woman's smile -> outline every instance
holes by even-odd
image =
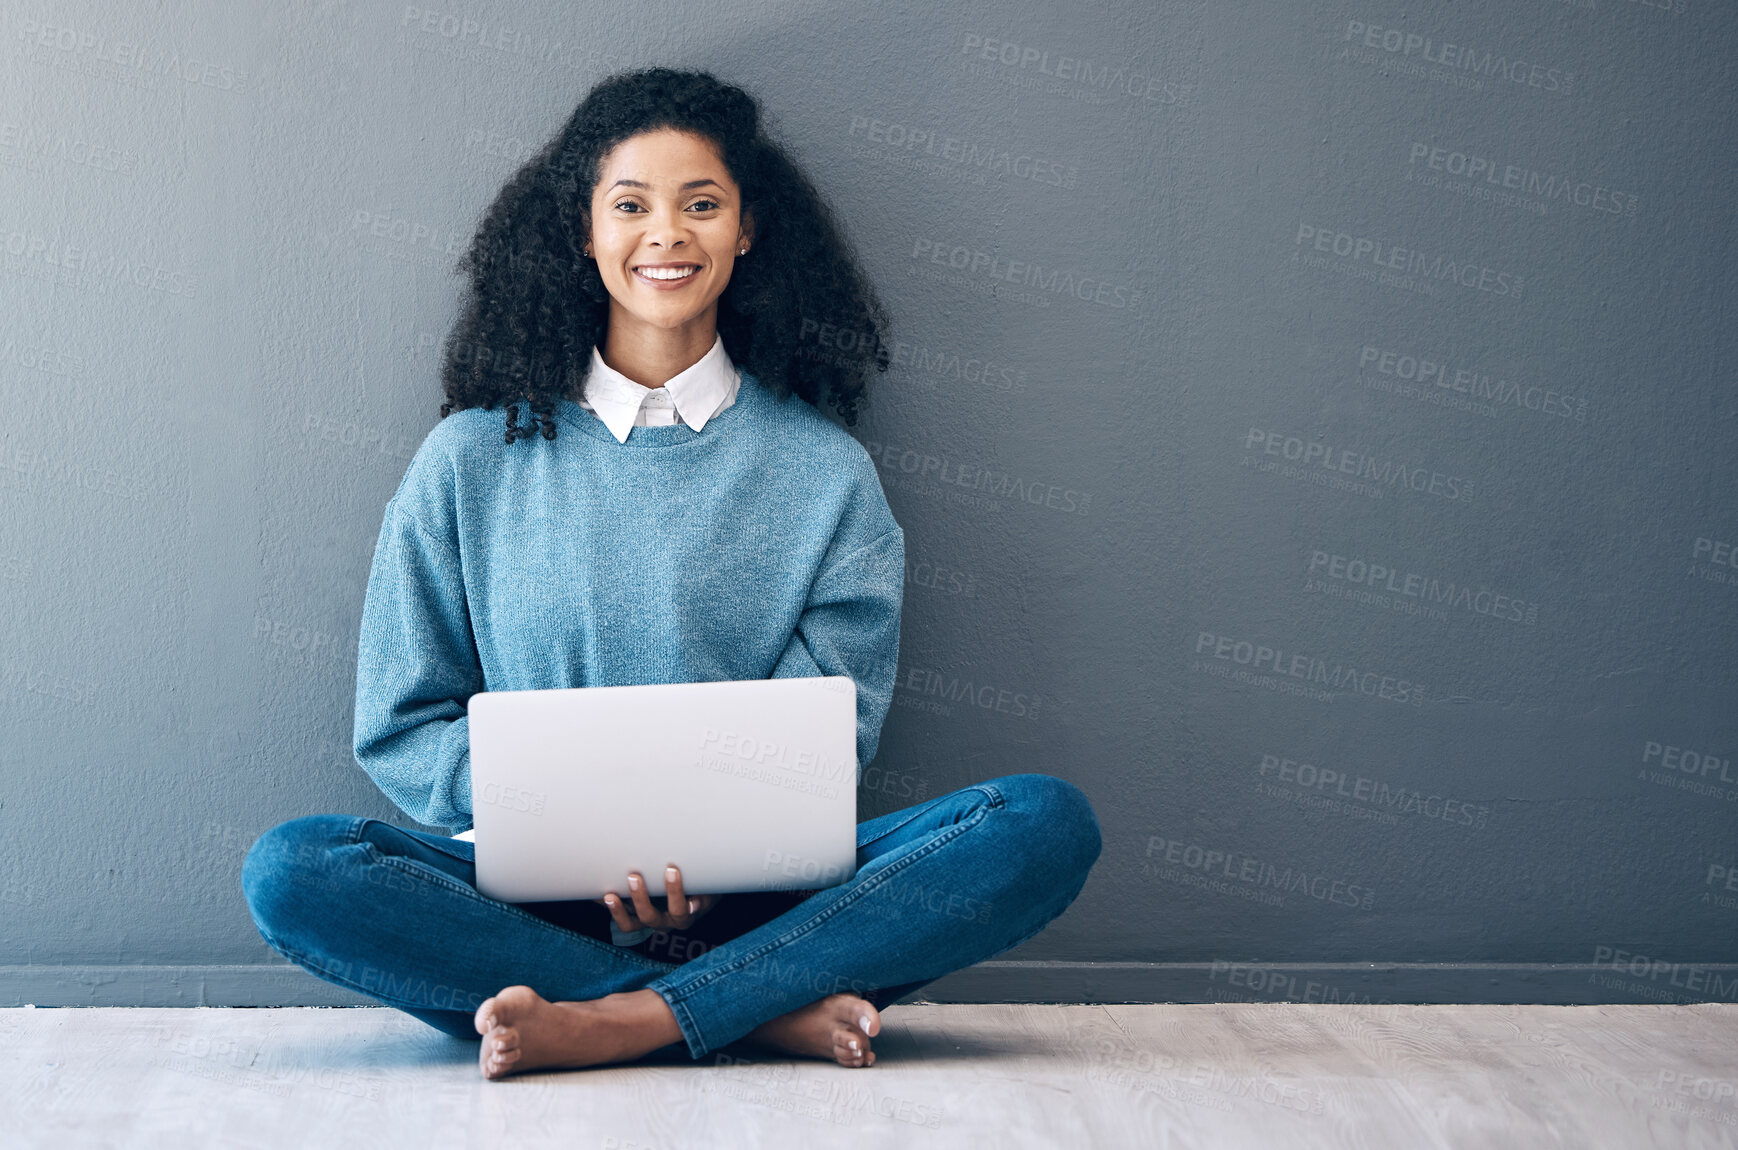
[[[683,262],[665,262],[636,265],[631,269],[638,281],[657,290],[676,290],[694,279],[700,265]]]

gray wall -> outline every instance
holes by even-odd
[[[1738,779],[1733,626],[1738,617],[1733,302],[1734,11],[1716,0],[994,5],[783,3],[403,6],[181,0],[136,17],[98,3],[9,4],[0,27],[0,302],[5,423],[0,440],[0,835],[0,993],[16,1002],[326,1001],[324,984],[283,968],[253,930],[236,881],[245,847],[271,824],[317,810],[396,816],[349,754],[357,620],[379,516],[440,404],[436,353],[458,298],[450,267],[497,188],[607,71],[651,62],[706,68],[753,90],[837,208],[896,317],[899,359],[855,433],[875,452],[910,554],[900,686],[861,800],[865,817],[986,777],[1036,769],[1074,780],[1096,800],[1107,842],[1093,881],[1062,920],[1003,961],[937,987],[1038,997],[1375,997],[1653,1000],[1736,997]]]

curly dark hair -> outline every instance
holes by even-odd
[[[599,82],[585,97],[560,132],[506,182],[454,270],[469,277],[464,306],[443,347],[441,418],[456,410],[524,400],[532,415],[532,427],[518,425],[518,402],[506,405],[506,443],[536,433],[555,439],[554,402],[572,394],[592,345],[602,346],[608,319],[608,292],[593,261],[582,255],[600,160],[615,145],[635,134],[667,127],[692,132],[713,141],[742,193],[744,214],[754,223],[754,256],[737,263],[718,303],[717,326],[733,360],[782,399],[793,392],[817,408],[827,401],[854,427],[868,370],[887,371],[885,311],[820,194],[782,148],[763,132],[759,105],[749,94],[706,73],[650,68],[618,73]],[[816,336],[831,332],[824,350]]]

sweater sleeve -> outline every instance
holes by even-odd
[[[896,680],[904,581],[904,533],[898,526],[827,566],[814,582],[795,629],[769,678],[844,675],[852,677],[857,691],[857,756],[860,770],[874,758]]]
[[[470,621],[459,557],[452,543],[431,533],[393,498],[388,505],[369,575],[359,632],[353,747],[358,763],[395,805],[424,825],[454,828],[470,826],[472,806],[466,702],[485,686]]]

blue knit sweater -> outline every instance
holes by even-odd
[[[867,450],[798,396],[781,401],[745,370],[736,402],[696,431],[686,425],[636,427],[622,444],[595,415],[568,399],[557,402],[558,438],[504,442],[502,411],[471,408],[443,418],[420,444],[386,510],[371,565],[360,626],[353,740],[357,761],[390,800],[424,825],[469,828],[472,811],[466,700],[479,691],[849,675],[858,687],[858,764],[868,765],[876,751],[896,674],[904,577],[904,541]]]

